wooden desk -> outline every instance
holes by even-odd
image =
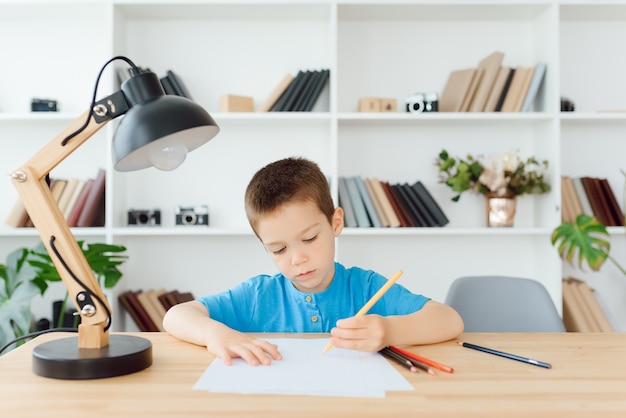
[[[461,340],[552,363],[552,369],[546,369],[461,347],[453,341],[422,347],[414,347],[410,350],[452,366],[456,371],[452,374],[440,372],[435,377],[423,373],[413,374],[402,368],[398,368],[415,387],[415,392],[388,392],[385,399],[217,394],[191,389],[213,358],[204,348],[181,342],[163,333],[139,333],[153,342],[153,365],[142,372],[108,379],[73,381],[44,378],[31,373],[31,349],[42,342],[68,334],[46,334],[0,357],[0,415],[7,418],[32,417],[94,418],[163,417],[279,417],[302,418],[409,416],[448,417],[584,417],[626,416],[626,333],[586,334],[571,333],[551,334],[464,334]],[[289,335],[272,334],[267,337],[284,337]]]

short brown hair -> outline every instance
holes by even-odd
[[[310,202],[316,205],[331,223],[333,214],[335,209],[327,179],[317,164],[307,159],[299,157],[290,157],[270,163],[256,172],[248,185],[245,195],[245,210],[250,225],[254,229],[261,217],[271,213],[288,203],[296,201],[305,202]]]

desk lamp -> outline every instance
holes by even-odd
[[[90,109],[74,121],[19,168],[11,173],[11,178],[30,217],[55,265],[81,318],[77,337],[64,338],[40,344],[33,349],[33,372],[41,376],[63,379],[91,379],[125,375],[143,370],[152,364],[152,346],[150,341],[140,337],[124,335],[109,335],[112,313],[109,305],[51,192],[48,183],[49,172],[107,123],[119,116],[124,115],[116,129],[113,140],[114,168],[120,171],[132,171],[152,166],[165,170],[174,169],[184,161],[186,153],[209,141],[219,132],[219,128],[210,115],[200,106],[188,98],[165,94],[158,78],[153,72],[140,70],[129,58],[118,56],[107,61],[98,74]],[[130,78],[123,83],[120,90],[102,100],[96,101],[98,84],[104,69],[115,60],[124,60],[130,67]]]

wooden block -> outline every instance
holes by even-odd
[[[220,99],[220,112],[253,112],[253,99],[252,97],[233,95],[222,95]]]
[[[377,98],[368,97],[364,97],[359,99],[359,112],[381,112],[381,99]]]
[[[380,111],[383,112],[397,112],[397,100],[395,99],[390,99],[382,98],[384,99],[380,99],[381,107]]]

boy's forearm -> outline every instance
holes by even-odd
[[[199,304],[199,302],[193,301],[175,305],[168,310],[164,318],[163,323],[164,329],[173,336],[177,338],[197,345],[206,346],[211,329],[215,327],[218,323],[210,318],[208,311]]]
[[[390,316],[385,318],[387,331],[385,339],[388,345],[411,345],[430,344],[449,340],[457,337],[463,332],[463,322],[459,314],[453,309],[448,306],[430,300],[421,310],[409,315],[403,316]]]

